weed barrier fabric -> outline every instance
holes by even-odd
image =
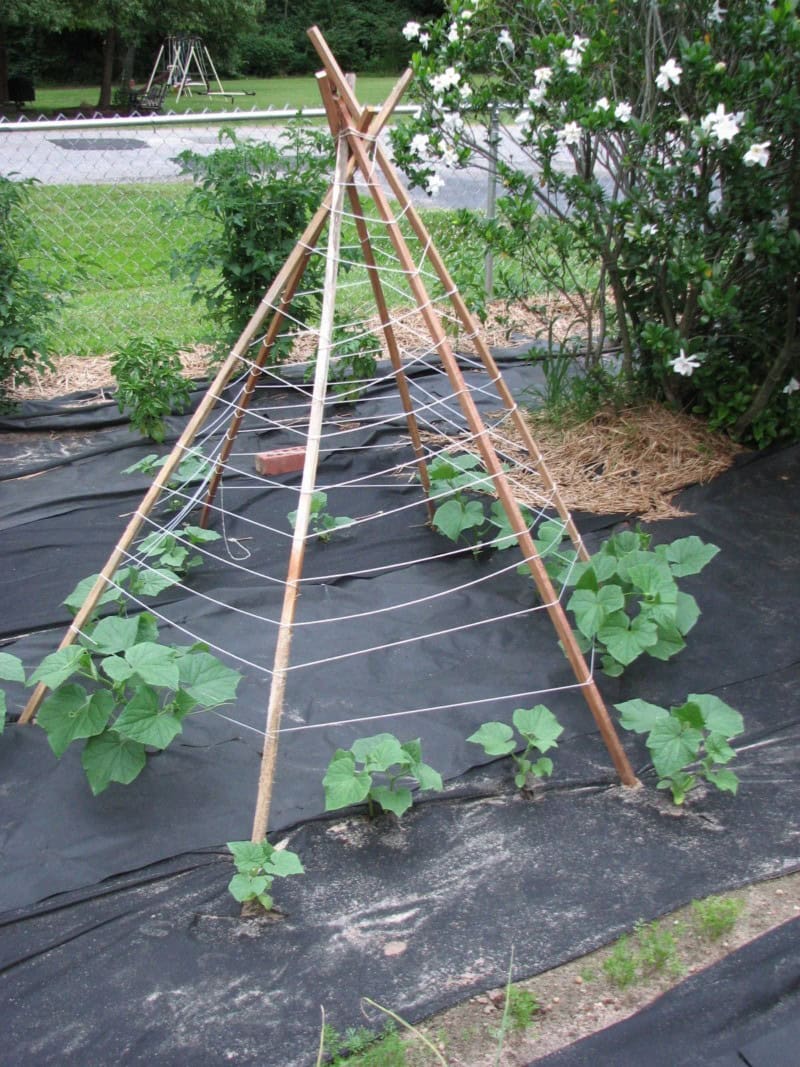
[[[687,979],[634,1016],[551,1055],[534,1060],[536,1067],[590,1067],[607,1063],[619,1067],[692,1067],[797,1067],[800,1034],[800,917],[768,932],[711,967]]]
[[[741,789],[736,797],[708,792],[679,813],[658,792],[641,737],[622,739],[648,790],[631,794],[614,787],[610,761],[579,698],[548,702],[566,725],[553,783],[539,804],[509,794],[505,763],[474,769],[482,753],[464,739],[483,720],[508,714],[509,707],[471,707],[457,717],[417,716],[403,736],[423,736],[424,757],[449,779],[447,793],[412,810],[399,826],[385,819],[370,827],[359,815],[322,819],[321,773],[333,748],[392,723],[284,735],[271,826],[288,833],[309,874],[275,888],[288,918],[267,928],[239,922],[225,887],[232,871],[219,846],[249,834],[260,747],[253,732],[213,715],[198,717],[171,749],[153,759],[136,782],[92,798],[74,752],[56,762],[40,730],[11,724],[0,741],[0,779],[3,783],[0,956],[9,1062],[63,1062],[64,1052],[89,1065],[124,1056],[126,1062],[299,1064],[314,1062],[321,1003],[338,1029],[361,1024],[359,997],[370,996],[413,1020],[504,981],[513,947],[517,978],[539,972],[611,940],[641,917],[647,920],[699,896],[797,869],[800,862],[797,832],[800,652],[796,613],[800,583],[800,517],[797,513],[800,447],[765,454],[680,497],[691,516],[651,527],[656,542],[696,534],[722,548],[704,574],[682,581],[704,610],[686,649],[670,663],[635,663],[622,680],[599,679],[608,704],[636,696],[661,704],[681,702],[689,692],[714,692],[744,714],[747,732],[736,741]],[[148,481],[119,471],[153,449],[122,427],[107,427],[108,448],[99,454],[90,444],[33,477],[7,477],[0,495],[1,641],[31,667],[59,641],[69,615],[58,605],[79,578],[102,566]],[[537,617],[477,628],[472,643],[398,645],[358,670],[348,658],[335,665],[323,689],[311,671],[290,676],[288,721],[326,722],[380,710],[396,688],[425,687],[425,704],[449,701],[466,678],[478,693],[508,692],[563,683],[566,668],[546,620]],[[497,557],[475,561],[469,553],[364,579],[324,580],[325,574],[441,551],[442,541],[406,516],[364,526],[307,555],[308,583],[301,602],[305,619],[369,609],[495,574],[449,610],[426,608],[410,620],[421,631],[533,603],[529,586]],[[176,590],[158,602],[173,627],[204,625],[247,658],[262,656],[270,638],[267,625],[232,628],[224,608]],[[281,591],[263,590],[211,557],[192,579],[192,589],[274,617]],[[263,725],[267,679],[246,676],[234,718]],[[375,430],[367,417],[387,410],[381,393],[371,398],[357,440],[362,445],[403,433],[402,424]],[[268,570],[286,557],[278,536],[250,544],[257,569]],[[324,455],[323,471],[369,474],[367,459]],[[297,633],[296,662],[322,653],[313,629]],[[403,482],[386,488],[378,506],[390,508],[420,490]],[[246,504],[256,516],[275,512],[268,489],[261,489]],[[592,549],[611,519],[581,525]],[[513,365],[503,371],[519,393],[529,368]],[[281,447],[286,436],[268,434],[257,447]]]

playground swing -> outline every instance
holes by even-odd
[[[237,90],[231,91],[224,88],[207,47],[200,37],[183,34],[169,36],[159,49],[144,94],[149,94],[161,84],[176,91],[176,101],[184,94],[191,96],[193,89],[197,89],[205,96],[222,96],[230,98],[255,95],[254,91]]]

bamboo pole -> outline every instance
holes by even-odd
[[[345,184],[348,172],[348,141],[333,127],[332,132],[337,141],[337,156],[331,208],[319,342],[312,395],[304,466],[274,660],[256,802],[251,838],[255,843],[264,840],[267,834],[279,740],[279,730],[283,709],[293,626],[311,511],[311,505],[316,479],[333,333],[336,290]]]
[[[419,309],[422,314],[482,457],[552,622],[591,712],[623,784],[634,787],[638,782],[620,742],[601,695],[590,672],[530,534],[517,502],[512,493],[483,421],[469,392],[449,342],[418,273],[401,231],[395,221],[387,199],[375,177],[357,131],[350,129],[347,105],[340,100],[339,104],[351,149],[405,272]],[[333,57],[318,31],[311,30],[309,35],[341,97],[347,102],[353,99]]]

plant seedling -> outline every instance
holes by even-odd
[[[184,412],[189,405],[191,384],[182,374],[182,365],[178,353],[166,342],[156,338],[134,337],[112,357],[111,368],[118,385],[116,399],[120,412],[128,408],[131,424],[143,435],[159,443],[163,442],[166,434],[165,417],[172,412]]]
[[[723,792],[737,793],[739,779],[736,774],[724,765],[734,758],[735,752],[728,742],[744,730],[742,715],[712,694],[690,694],[685,704],[668,710],[639,699],[630,700],[614,706],[621,712],[620,722],[624,728],[648,735],[646,742],[659,778],[657,789],[670,789],[675,805],[683,804],[689,791],[696,786],[698,775]],[[695,773],[689,773],[687,768],[699,760],[699,766]]]
[[[383,733],[374,736],[357,740],[349,750],[337,749],[330,762],[323,780],[327,811],[334,810],[367,801],[369,816],[373,817],[375,805],[400,817],[412,804],[411,788],[401,782],[412,780],[422,789],[440,791],[444,788],[440,774],[422,761],[420,739],[402,743],[393,734]]]
[[[327,510],[327,494],[323,491],[315,491],[312,495],[310,512],[309,527],[312,533],[318,536],[321,541],[328,542],[333,531],[352,525],[355,520],[345,516],[338,517],[330,514]],[[296,527],[297,511],[295,510],[288,514],[288,519],[293,529]]]
[[[539,1011],[539,1004],[535,996],[528,990],[518,986],[512,986],[508,992],[508,1012],[514,1029],[521,1031],[532,1025],[534,1015]]]
[[[5,681],[25,683],[25,674],[22,662],[17,656],[7,653],[0,652],[0,680]],[[6,719],[6,693],[0,688],[0,735],[3,731]]]
[[[267,911],[273,909],[273,900],[270,892],[274,878],[304,874],[304,868],[297,854],[289,850],[275,848],[265,840],[261,842],[242,841],[226,843],[232,855],[237,872],[230,881],[228,888],[234,899],[242,903],[256,901]]]
[[[192,554],[190,546],[209,543],[220,540],[220,533],[193,525],[187,525],[170,533],[160,530],[155,530],[141,541],[138,546],[138,551],[148,562],[148,566],[166,567],[180,577],[184,577],[190,568],[194,568],[201,565],[203,561],[200,555]]]
[[[692,902],[692,911],[695,921],[703,935],[711,940],[716,940],[730,932],[744,909],[744,902],[735,898],[720,896],[712,896],[702,900],[696,900]]]
[[[487,755],[512,755],[516,768],[513,780],[519,789],[527,788],[529,781],[551,776],[553,768],[552,760],[543,754],[557,745],[557,740],[564,730],[550,710],[542,704],[530,709],[518,708],[513,712],[512,722],[525,743],[525,747],[521,754],[514,753],[518,743],[513,730],[508,724],[495,721],[485,723],[466,740],[481,745]],[[543,755],[534,762],[530,757],[535,750]]]

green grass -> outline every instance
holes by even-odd
[[[207,337],[211,328],[201,305],[193,305],[182,280],[170,277],[170,256],[204,235],[200,228],[190,231],[176,213],[184,204],[190,186],[182,184],[95,186],[37,186],[31,192],[33,211],[44,246],[53,249],[53,258],[45,267],[63,275],[70,294],[57,324],[48,337],[50,349],[59,354],[93,355],[110,353],[134,335],[157,336],[179,347],[187,347]]]
[[[251,93],[255,95],[227,97],[182,94],[181,99],[176,101],[174,93],[168,93],[163,110],[179,113],[204,110],[226,111],[234,107],[245,109],[320,107],[321,101],[315,78],[311,75],[265,79],[246,78],[238,79],[221,78],[225,91]],[[41,112],[48,113],[61,110],[79,108],[92,110],[96,107],[100,90],[98,85],[69,87],[36,86],[36,101],[25,108],[25,114],[33,116]],[[357,95],[363,104],[380,104],[386,98],[397,80],[394,76],[363,75],[357,78]]]

